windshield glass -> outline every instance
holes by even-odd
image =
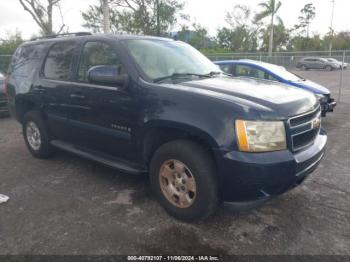
[[[331,58],[326,59],[330,62],[339,62],[337,60],[332,58]]]
[[[209,74],[212,72],[221,72],[218,66],[214,64],[201,53],[189,45],[185,43],[177,41],[155,40],[144,39],[142,40],[126,40],[125,43],[131,55],[147,77],[154,80],[169,76],[176,74],[183,74],[204,75]]]
[[[268,68],[270,71],[282,78],[288,81],[294,82],[296,81],[300,81],[305,80],[300,77],[288,71],[283,67],[277,66],[271,66],[271,68]]]

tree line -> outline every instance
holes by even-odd
[[[328,33],[322,36],[310,33],[310,26],[317,14],[316,9],[311,2],[304,5],[297,17],[297,22],[292,28],[287,28],[278,14],[282,5],[282,1],[274,0],[266,0],[258,5],[258,9],[254,11],[245,5],[236,5],[225,14],[225,25],[217,30],[215,36],[210,36],[207,29],[198,23],[191,23],[191,17],[184,13],[184,2],[180,0],[95,0],[95,3],[91,5],[81,13],[84,22],[83,26],[94,33],[103,32],[104,27],[103,2],[108,2],[109,8],[109,31],[113,33],[125,33],[134,34],[157,35],[168,37],[173,37],[186,42],[207,53],[222,52],[253,52],[258,51],[271,53],[278,51],[328,50],[330,45],[337,50],[343,50],[350,49],[350,31],[336,32],[331,27]],[[26,12],[30,14],[34,21],[40,28],[40,35],[51,35],[57,33],[66,33],[68,29],[64,22],[60,4],[62,0],[18,0]],[[22,40],[20,33],[16,32],[15,34],[9,35],[4,39],[0,39],[0,54],[12,53]],[[61,16],[61,21],[53,21],[53,12],[57,12]],[[175,32],[175,28],[180,28]]]

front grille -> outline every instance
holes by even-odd
[[[321,125],[320,126],[321,116],[321,109],[319,106],[317,109],[307,113],[289,119],[289,128],[290,128],[292,148],[294,152],[304,149],[312,144],[319,133]]]
[[[299,116],[293,117],[289,119],[290,127],[294,127],[305,124],[306,123],[312,120],[317,117],[318,113],[319,115],[320,108],[317,108],[316,110],[309,112],[305,114]]]
[[[313,129],[304,133],[297,135],[293,137],[293,144],[294,148],[301,148],[306,146],[310,144],[310,142],[314,140],[318,134],[319,130],[317,129]]]

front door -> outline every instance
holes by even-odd
[[[131,139],[136,127],[138,107],[136,98],[130,90],[132,84],[131,80],[127,85],[121,86],[110,86],[90,83],[88,80],[88,71],[93,67],[99,65],[112,65],[118,67],[119,73],[127,73],[125,68],[121,62],[116,51],[113,46],[105,42],[99,41],[89,41],[84,44],[78,68],[77,78],[71,92],[69,121],[76,134],[75,142],[88,148],[133,161],[136,157],[134,154],[134,146]]]

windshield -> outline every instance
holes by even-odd
[[[181,75],[206,75],[215,72],[221,72],[218,66],[214,64],[197,50],[185,43],[177,41],[155,40],[144,39],[142,40],[126,40],[125,43],[131,55],[147,77],[153,80],[160,79],[169,76],[178,74]]]
[[[331,58],[326,59],[330,62],[339,62],[337,60],[332,58]]]
[[[275,66],[271,66],[271,68],[268,68],[270,71],[282,78],[288,81],[294,82],[299,81],[303,81],[304,79],[288,71],[283,67],[277,66],[273,65]]]

